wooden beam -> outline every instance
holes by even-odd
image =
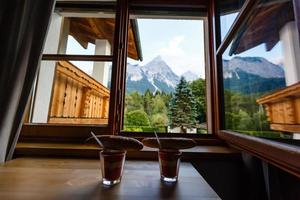
[[[117,135],[120,130],[121,123],[120,122],[122,118],[122,105],[123,85],[122,76],[124,77],[124,70],[126,65],[127,55],[127,40],[129,13],[129,7],[128,0],[118,0],[117,2],[116,19],[114,44],[113,53],[114,57],[112,71],[113,76],[112,79],[112,84],[111,99],[109,107],[109,122],[111,122],[112,133]]]
[[[110,28],[105,22],[106,19],[99,19],[91,18],[87,18],[88,23],[90,26],[93,32],[96,34],[97,38],[102,39],[106,39],[111,43],[109,44],[113,45],[113,31],[111,31],[115,28]],[[109,31],[110,33],[110,34],[108,33]],[[95,39],[96,41],[96,38]]]
[[[211,111],[208,119],[207,119],[211,124],[211,130],[209,130],[209,131],[214,134],[219,132],[217,131],[220,130],[220,104],[219,99],[220,101],[219,94],[219,86],[218,77],[219,79],[217,61],[215,52],[216,52],[217,35],[216,37],[217,30],[217,25],[218,21],[216,21],[216,8],[215,1],[210,1],[209,9],[208,14],[208,30],[209,58],[209,68],[207,73],[209,76],[208,75],[209,86],[207,90],[207,91],[210,103],[208,104],[209,108],[207,108]]]
[[[85,61],[108,62],[112,62],[113,58],[113,56],[101,55],[73,55],[55,54],[43,54],[42,59],[43,60],[63,61]]]
[[[130,3],[133,6],[147,6],[166,7],[177,7],[181,8],[186,7],[195,7],[202,8],[205,7],[206,9],[211,1],[207,0],[184,0],[186,1],[178,0],[131,0]]]
[[[62,118],[56,117],[50,117],[49,119],[49,123],[54,124],[71,124],[69,125],[76,124],[81,124],[98,125],[107,125],[108,123],[108,119],[100,118],[79,118],[74,118],[60,117]]]

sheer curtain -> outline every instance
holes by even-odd
[[[293,0],[294,6],[294,10],[297,26],[298,24],[298,30],[300,36],[300,4],[299,0]]]
[[[0,0],[0,25],[1,29],[0,34],[0,162],[4,162],[12,157],[13,151],[19,135],[22,124],[22,120],[24,111],[31,92],[33,83],[37,70],[43,47],[46,34],[54,3],[54,0]]]

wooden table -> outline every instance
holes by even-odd
[[[83,159],[69,159],[25,158],[19,158],[0,166],[0,199],[47,199],[51,200],[58,199],[70,200],[81,199],[88,200],[92,199],[117,200],[121,199],[136,200],[175,199],[194,200],[213,200],[220,199],[217,195],[190,163],[181,163],[179,175],[179,181],[175,184],[165,184],[160,181],[158,162],[148,161],[126,161],[123,176],[121,183],[112,187],[103,186],[100,181],[101,177],[99,160]]]

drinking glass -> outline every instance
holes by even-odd
[[[180,163],[180,159],[182,154],[180,151],[176,150],[174,150],[160,149],[158,153],[160,167],[160,171],[161,179],[162,180],[166,182],[176,182],[178,178],[178,175]]]
[[[112,150],[106,151],[108,150],[104,151],[101,151],[100,154],[101,167],[102,177],[102,183],[105,185],[114,185],[120,182],[122,177],[123,169],[125,161],[126,153],[126,151],[116,150]]]

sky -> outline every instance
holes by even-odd
[[[198,20],[158,19],[138,19],[139,32],[140,36],[143,58],[143,62],[135,62],[130,59],[129,62],[133,64],[136,63],[143,66],[157,56],[160,55],[163,59],[172,69],[177,75],[180,75],[187,71],[190,71],[203,78],[205,77],[205,58],[203,20]]]
[[[145,65],[159,54],[178,76],[182,75],[185,71],[190,71],[202,78],[205,78],[205,58],[204,35],[203,20],[190,20],[168,19],[137,19],[138,23],[140,39],[143,57],[143,61],[135,61],[131,59],[127,59],[129,63],[134,64]],[[228,47],[223,55],[223,59],[230,59],[235,56],[249,57],[258,56],[263,57],[275,64],[282,64],[283,57],[282,44],[279,42],[272,50],[267,52],[264,44],[248,50],[238,55],[229,56],[228,51],[229,53],[230,46]],[[82,48],[76,40],[70,35],[68,39],[67,54],[80,54],[93,55],[95,50],[95,44],[89,44],[87,49]],[[233,13],[221,17],[221,38],[223,39],[234,21],[238,13]],[[80,62],[74,61],[72,62],[88,74],[92,74],[93,62]]]
[[[176,20],[148,19],[138,19],[139,33],[143,57],[143,61],[135,61],[131,59],[127,59],[129,63],[134,64],[144,65],[160,54],[163,59],[172,69],[179,76],[185,72],[190,71],[203,78],[205,77],[204,37],[203,22],[202,20]],[[93,55],[95,50],[95,45],[89,43],[88,48],[87,49],[83,49],[72,36],[68,36],[67,54],[78,54]],[[79,62],[73,61],[72,63],[78,66],[84,71],[90,74],[92,69],[93,62]]]
[[[66,54],[70,54],[87,55],[94,55],[95,51],[95,45],[90,43],[88,43],[88,48],[86,49],[83,48],[73,37],[69,35],[68,38]],[[72,63],[89,75],[92,75],[93,66],[94,62],[92,61],[69,61]]]

